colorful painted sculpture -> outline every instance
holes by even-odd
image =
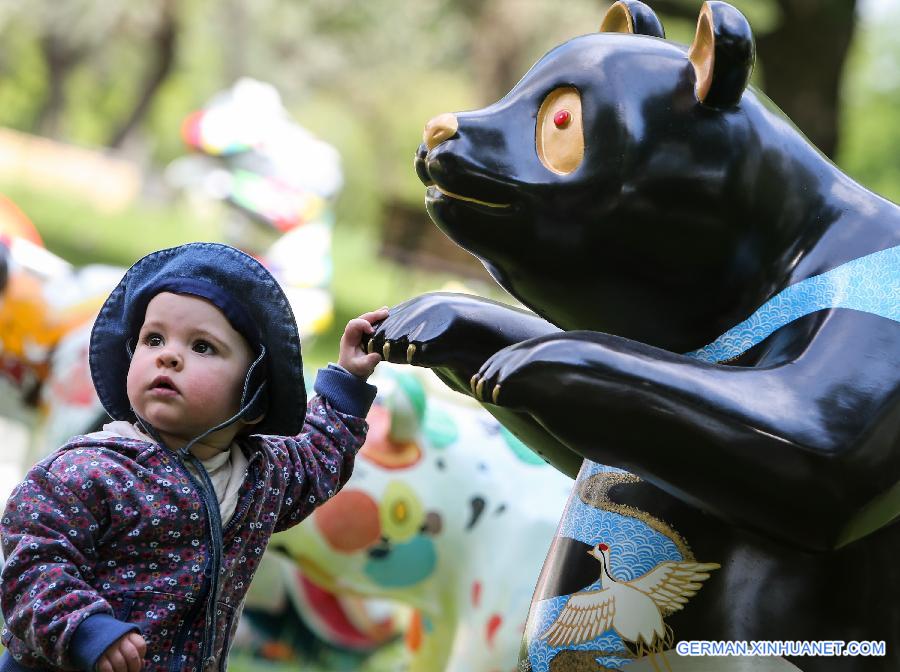
[[[271,546],[294,560],[307,575],[333,592],[394,599],[416,610],[406,638],[413,672],[513,672],[532,592],[573,482],[549,467],[474,403],[441,395],[440,384],[422,385],[421,377],[382,365],[376,375],[379,397],[369,416],[370,430],[350,481],[343,490],[302,524],[273,538]]]
[[[431,217],[448,236],[481,259],[498,282],[536,314],[465,296],[434,293],[396,306],[371,341],[392,360],[430,367],[452,388],[475,396],[516,435],[568,474],[583,466],[534,596],[521,658],[522,670],[802,670],[806,672],[900,669],[900,523],[900,209],[854,182],[820,154],[764,95],[747,85],[755,55],[750,25],[726,2],[705,2],[689,49],[665,40],[654,12],[638,1],[615,2],[597,33],[575,38],[546,54],[500,102],[481,110],[439,116],[428,123],[416,162]],[[688,640],[882,641],[883,656],[778,655],[704,659],[679,657],[673,647]]]
[[[336,149],[296,122],[287,111],[275,86],[249,78],[240,78],[233,86],[214,95],[202,109],[192,112],[182,123],[181,136],[192,153],[174,160],[166,170],[167,181],[193,195],[227,202],[223,229],[228,242],[248,253],[265,257],[265,263],[278,278],[293,307],[300,332],[306,341],[329,328],[333,318],[331,245],[335,201],[344,183],[340,156]]]

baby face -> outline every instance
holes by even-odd
[[[198,297],[163,292],[152,298],[148,305],[127,376],[127,394],[133,409],[161,433],[167,441],[182,445],[206,430],[230,418],[238,411],[245,377],[254,357],[247,342],[230,324],[223,314],[211,303]],[[232,437],[241,426],[238,422],[229,433]]]

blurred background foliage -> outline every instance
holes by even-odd
[[[218,237],[216,208],[201,214],[178,200],[161,179],[163,167],[186,152],[178,130],[186,115],[244,75],[275,84],[295,119],[338,149],[343,159],[345,186],[337,206],[335,241],[336,323],[373,305],[392,304],[425,289],[443,286],[453,275],[434,276],[429,268],[409,269],[377,258],[383,236],[401,215],[429,227],[422,205],[423,189],[411,166],[425,120],[440,112],[476,108],[500,98],[541,54],[566,39],[596,29],[608,3],[601,0],[452,0],[411,1],[279,0],[0,0],[0,126],[107,151],[137,163],[143,174],[142,199],[116,215],[100,213],[73,197],[2,182],[0,186],[35,222],[51,249],[75,262],[104,261],[126,265],[148,250],[190,239]],[[754,23],[759,57],[753,79],[827,155],[867,186],[896,201],[900,195],[900,117],[894,113],[900,101],[900,4],[889,0],[733,0]],[[690,42],[701,0],[660,0],[650,3],[659,11],[671,40]],[[469,276],[474,290],[497,294],[487,276]],[[313,361],[329,357],[329,350],[316,350]],[[337,329],[322,340],[333,342]]]

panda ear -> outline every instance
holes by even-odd
[[[635,0],[618,0],[607,10],[600,27],[600,32],[614,32],[638,34],[661,38],[665,37],[663,26],[652,9],[642,2]]]
[[[748,83],[755,62],[755,46],[750,24],[740,12],[729,4],[716,0],[710,0],[704,3],[699,16],[695,37],[687,55],[696,74],[695,93],[699,102],[706,106],[719,109],[730,107],[738,103]]]

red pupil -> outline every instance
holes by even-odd
[[[571,118],[571,114],[566,110],[559,110],[554,116],[554,124],[559,128],[566,126],[569,122]]]

